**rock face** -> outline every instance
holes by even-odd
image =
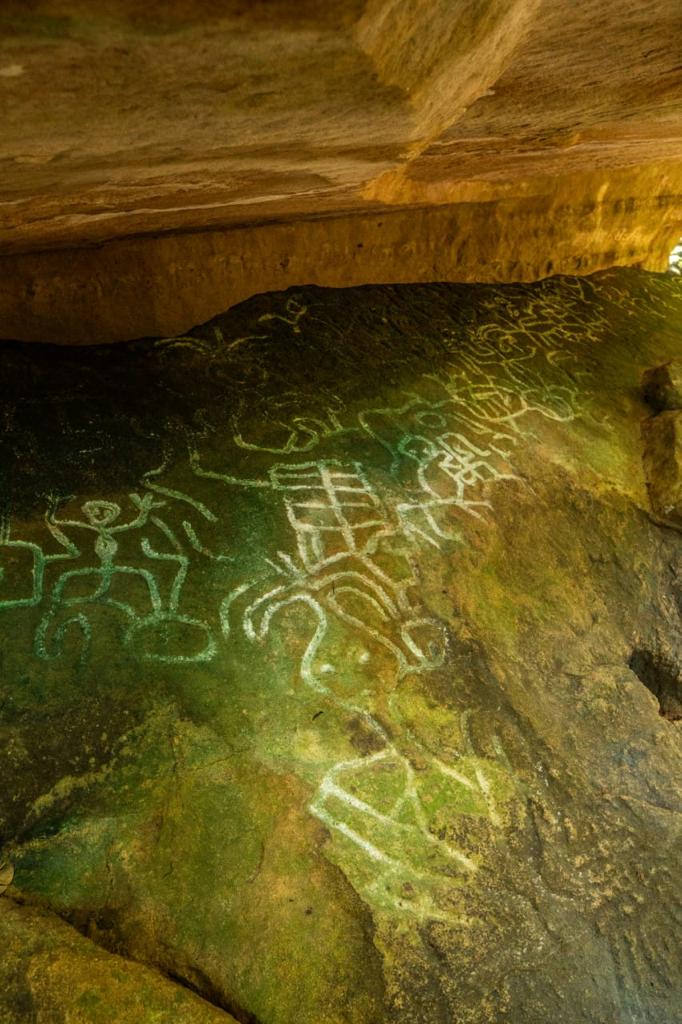
[[[682,524],[682,365],[679,360],[673,360],[649,370],[644,374],[642,392],[646,402],[657,414],[643,422],[644,463],[652,508],[661,521],[678,525]]]
[[[33,0],[5,0],[0,13],[3,53],[0,69],[0,256],[0,337],[84,343],[180,332],[256,292],[309,283],[324,285],[443,280],[532,280],[555,273],[585,273],[616,264],[640,264],[660,270],[682,230],[682,78],[679,59],[682,33],[678,0],[629,0],[627,6],[584,0],[567,8],[553,0],[338,0],[333,4],[296,0],[147,2],[142,10],[136,0]]]
[[[673,276],[624,270],[523,286],[443,285],[297,291],[260,296],[180,338],[77,350],[7,344],[4,354],[0,611],[3,633],[1,858],[15,866],[14,880],[0,900],[3,961],[4,1023],[28,1022],[36,991],[58,1020],[70,998],[54,962],[74,981],[85,1021],[116,1020],[99,1012],[102,999],[115,1001],[122,956],[131,962],[124,997],[154,991],[140,1021],[164,1020],[174,982],[198,994],[174,1019],[282,1024],[524,1024],[682,1021],[680,851],[682,538],[652,516],[643,468],[641,376],[679,353],[682,282]]]
[[[643,424],[644,452],[644,461],[652,507],[657,515],[664,521],[668,521],[678,524],[682,523],[682,410],[664,411]]]
[[[2,958],[0,962],[0,1020],[5,1024],[37,1020],[70,1024],[129,1024],[133,1021],[169,1024],[237,1024],[229,1015],[150,969],[106,952],[49,913],[18,905],[7,899],[0,901],[0,938],[2,942]]]
[[[682,362],[676,359],[646,372],[643,378],[643,395],[646,401],[656,412],[678,410],[682,410]]]

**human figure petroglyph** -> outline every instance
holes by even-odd
[[[31,595],[0,600],[0,609],[48,603],[35,631],[34,650],[36,655],[45,660],[62,656],[67,633],[77,628],[81,636],[81,663],[88,659],[92,638],[90,611],[104,607],[117,614],[126,623],[123,641],[145,660],[176,662],[198,662],[210,660],[217,651],[211,628],[204,621],[182,615],[178,606],[189,568],[189,557],[172,528],[156,513],[166,505],[152,494],[130,493],[128,497],[135,514],[124,520],[121,505],[109,500],[88,500],[81,505],[82,518],[58,518],[54,506],[45,516],[45,526],[63,550],[54,554],[46,554],[38,543],[10,540],[9,526],[5,524],[0,540],[0,547],[29,550],[33,558]],[[157,534],[154,544],[147,535],[140,537],[140,553],[151,562],[163,562],[171,576],[164,589],[152,566],[126,563],[119,558],[122,538],[150,526]],[[84,532],[92,537],[92,554],[96,563],[63,569],[53,583],[48,582],[46,570],[56,562],[79,562],[88,557],[85,545],[71,538]],[[142,583],[142,609],[138,590],[135,604],[115,592],[117,580]],[[210,557],[216,557],[201,544],[191,524],[184,520],[183,526],[191,548]],[[193,652],[164,649],[169,633],[183,633],[183,641],[194,648]],[[208,514],[213,514],[192,499],[177,493]]]
[[[121,509],[117,503],[97,500],[85,502],[81,507],[83,519],[57,519],[54,508],[47,514],[46,521],[53,535],[61,535],[71,548],[73,558],[78,559],[82,554],[81,548],[68,538],[65,530],[84,530],[94,533],[93,551],[98,565],[65,570],[58,577],[49,595],[49,606],[37,628],[35,636],[35,652],[40,657],[45,659],[61,654],[65,634],[70,626],[77,625],[83,634],[84,657],[90,645],[91,631],[89,619],[80,611],[57,626],[54,637],[50,638],[50,631],[60,610],[92,602],[105,603],[134,616],[132,607],[113,599],[109,594],[114,576],[124,574],[137,576],[146,584],[154,609],[160,608],[160,599],[155,581],[151,573],[144,569],[118,565],[115,560],[119,545],[117,535],[146,525],[154,505],[151,494],[142,499],[136,494],[129,497],[138,515],[126,522],[120,521]],[[70,596],[67,592],[72,585],[85,579],[92,580],[95,589],[87,596],[76,593]]]
[[[83,658],[87,657],[92,633],[90,623],[82,607],[93,604],[105,605],[120,612],[130,622],[125,641],[130,641],[145,625],[162,622],[167,617],[176,615],[179,596],[187,571],[187,558],[182,553],[176,540],[164,522],[152,513],[164,505],[151,494],[140,495],[133,493],[128,496],[138,515],[126,521],[121,519],[122,509],[116,502],[98,500],[85,502],[81,508],[83,519],[59,519],[51,512],[50,523],[63,533],[67,528],[70,532],[86,530],[94,534],[93,552],[97,559],[97,565],[67,570],[59,576],[49,596],[49,606],[36,631],[35,648],[38,655],[45,659],[61,655],[66,631],[76,624],[83,634]],[[120,536],[146,526],[151,521],[171,543],[173,553],[159,553],[145,536],[141,541],[141,549],[146,557],[174,563],[175,571],[166,610],[155,575],[148,567],[125,565],[117,559]],[[143,582],[148,604],[147,614],[140,614],[132,604],[112,596],[112,586],[118,577],[133,577]],[[89,594],[79,593],[73,585],[90,579],[95,587]],[[60,612],[74,610],[76,614],[57,624],[56,620]]]

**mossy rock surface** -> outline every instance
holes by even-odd
[[[0,962],[0,1023],[9,1024],[19,1021],[43,1021],[55,1024],[165,1024],[237,1024],[230,1015],[152,969],[107,952],[49,913],[4,899],[0,903],[0,940],[2,947]]]
[[[682,538],[652,515],[642,462],[642,373],[679,355],[682,338],[682,284],[671,276],[614,270],[588,279],[556,278],[526,286],[409,286],[327,290],[308,288],[256,298],[182,337],[73,351],[7,344],[0,409],[0,620],[2,632],[0,851],[16,868],[0,904],[10,997],[0,1004],[3,1024],[34,1020],[31,998],[51,1002],[55,1021],[164,1020],[178,998],[177,1021],[235,1019],[252,1024],[523,1024],[682,1021],[680,855],[682,734],[675,718],[681,666]],[[83,1015],[66,1012],[71,990]]]

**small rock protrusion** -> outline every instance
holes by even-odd
[[[667,410],[645,421],[642,430],[644,446],[643,461],[652,509],[659,519],[677,526],[682,525],[682,410]]]
[[[645,372],[642,379],[642,393],[645,401],[656,412],[682,410],[682,360],[672,360]]]
[[[660,715],[671,723],[679,723],[682,719],[682,679],[679,666],[672,657],[662,657],[659,653],[643,648],[637,648],[633,652],[629,661],[629,667],[641,682],[657,700]]]
[[[12,883],[14,876],[14,866],[8,861],[0,858],[0,897]]]

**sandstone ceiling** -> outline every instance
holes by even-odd
[[[5,0],[0,11],[0,163],[0,336],[82,342],[180,331],[256,291],[307,283],[340,285],[399,280],[529,280],[557,272],[587,272],[619,262],[660,269],[682,227],[682,9],[678,0],[630,0],[623,6],[596,0],[345,0],[330,5],[315,0],[178,0],[140,4],[130,0]]]

